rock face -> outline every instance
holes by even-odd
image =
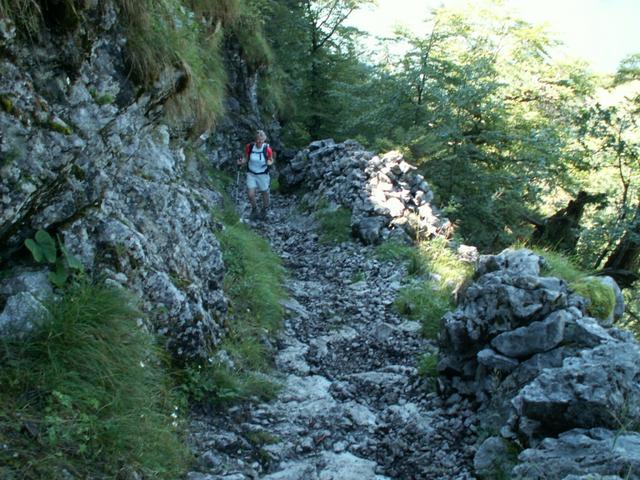
[[[596,320],[586,315],[586,300],[571,292],[564,281],[539,275],[543,259],[526,250],[507,250],[498,256],[481,256],[476,282],[467,288],[457,310],[445,315],[438,368],[442,375],[439,381],[440,390],[446,395],[457,395],[472,399],[477,403],[486,429],[501,434],[490,437],[479,447],[474,464],[478,474],[490,479],[499,470],[516,478],[535,479],[564,477],[571,474],[625,475],[632,471],[630,478],[640,478],[637,451],[640,434],[634,432],[640,418],[640,346],[627,332],[601,326]],[[630,431],[615,440],[620,428]],[[516,459],[508,453],[524,449]]]
[[[346,206],[352,210],[351,222],[354,235],[367,244],[373,244],[394,235],[404,238],[428,238],[434,236],[447,236],[453,227],[448,219],[444,218],[436,207],[431,204],[433,193],[424,178],[415,172],[415,167],[406,162],[398,152],[390,152],[381,157],[367,151],[357,142],[350,140],[337,144],[331,139],[311,143],[308,148],[299,152],[281,172],[281,184],[284,189],[293,189],[301,185],[308,193],[302,198],[307,204],[316,205],[324,198],[338,205]]]
[[[222,199],[202,178],[206,175],[185,150],[181,134],[162,124],[161,117],[164,101],[175,92],[176,72],[168,72],[150,92],[137,92],[129,77],[123,50],[125,42],[118,24],[117,9],[109,2],[94,2],[85,11],[87,22],[80,31],[61,34],[45,31],[41,45],[22,44],[6,19],[0,32],[3,54],[0,63],[0,155],[0,266],[11,273],[0,281],[0,319],[12,316],[12,322],[0,320],[0,328],[3,333],[29,331],[28,311],[36,311],[40,287],[35,283],[10,292],[9,287],[17,282],[23,264],[32,263],[23,243],[41,228],[58,237],[82,262],[89,275],[133,290],[141,296],[144,309],[151,314],[157,331],[166,335],[169,350],[178,358],[203,358],[222,335],[221,320],[227,309],[222,291],[223,263],[211,211]],[[238,138],[231,142],[231,119],[226,119],[227,130],[214,132],[231,146],[217,152],[218,164],[229,157],[231,150],[240,146]],[[251,98],[254,80],[246,79],[236,89]],[[235,103],[246,102],[250,111],[256,100],[240,99]],[[229,64],[241,61],[230,53]]]

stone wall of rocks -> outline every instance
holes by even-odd
[[[397,236],[401,238],[428,238],[434,236],[448,236],[453,226],[432,203],[433,193],[423,176],[415,172],[416,168],[405,161],[400,153],[392,152],[379,156],[367,151],[357,142],[350,140],[337,144],[331,139],[311,143],[308,148],[301,151],[281,170],[280,183],[285,190],[292,190],[300,187],[306,192],[302,200],[311,205],[318,205],[323,197],[336,205],[346,206],[352,210],[352,225],[354,234],[365,243],[377,243],[386,238]]]
[[[640,478],[640,434],[635,431],[640,427],[640,346],[629,332],[606,327],[586,314],[587,301],[571,291],[565,281],[540,275],[544,259],[527,250],[506,251],[496,256],[481,256],[476,281],[466,289],[456,310],[445,315],[443,333],[440,340],[439,389],[447,398],[471,398],[476,402],[484,422],[483,428],[492,435],[480,446],[475,458],[475,467],[478,474],[491,479],[499,468],[511,478],[542,479],[553,478],[562,479],[569,475],[599,474],[618,475],[624,478]],[[516,459],[512,453],[521,450]],[[616,313],[623,313],[620,305]]]
[[[0,19],[0,270],[0,335],[17,335],[29,330],[43,311],[42,301],[51,291],[44,276],[45,268],[35,265],[23,242],[41,228],[60,237],[72,253],[79,257],[89,275],[109,283],[126,286],[142,298],[144,310],[151,313],[155,329],[166,335],[169,349],[178,358],[204,357],[223,334],[221,320],[227,309],[221,286],[224,267],[210,212],[222,199],[204,179],[206,172],[188,152],[181,132],[162,124],[162,114],[166,100],[174,93],[184,71],[167,72],[149,92],[142,92],[131,82],[124,60],[125,43],[115,2],[92,2],[83,12],[86,22],[75,32],[56,33],[45,30],[40,42],[23,42],[8,19]],[[237,134],[248,130],[234,127],[231,115],[215,133],[227,145],[216,153],[216,162],[230,161],[233,150],[240,152],[241,141]],[[252,79],[246,79],[236,88],[238,97],[228,102],[242,106],[245,118],[258,118]],[[230,66],[242,60],[231,51],[227,60]],[[248,70],[237,64],[235,79]]]

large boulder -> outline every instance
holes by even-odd
[[[523,388],[512,402],[515,408],[514,428],[524,424],[526,429],[520,433],[527,436],[530,442],[536,438],[553,435],[575,428],[589,428],[604,427],[613,429],[619,428],[627,422],[637,422],[640,417],[640,347],[637,343],[609,342],[594,348],[582,351],[579,356],[566,358],[561,367],[546,369],[534,380]]]
[[[513,478],[533,479],[556,478],[593,473],[601,475],[621,475],[636,467],[637,434],[628,434],[618,450],[610,433],[619,428],[636,428],[640,412],[640,346],[627,332],[603,326],[599,321],[587,315],[588,301],[573,292],[563,280],[540,276],[545,259],[527,250],[507,250],[496,256],[482,256],[479,261],[476,279],[462,295],[457,309],[444,316],[440,344],[438,387],[441,393],[452,398],[466,397],[476,401],[486,431],[499,432],[479,446],[475,460],[476,474],[488,479],[498,472],[509,475],[514,463]],[[516,460],[513,454],[516,446],[527,448]]]
[[[577,429],[562,433],[556,438],[546,438],[535,448],[524,450],[518,457],[519,463],[513,471],[513,478],[520,478],[529,480],[564,479],[574,475],[585,475],[585,478],[597,478],[615,476],[631,480],[640,480],[640,434],[633,432],[615,431],[600,428],[588,430]]]

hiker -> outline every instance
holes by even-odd
[[[269,206],[269,189],[270,183],[269,166],[273,164],[273,153],[271,147],[265,142],[267,137],[264,131],[258,130],[256,134],[255,142],[245,145],[245,155],[237,161],[239,165],[247,164],[247,172],[246,181],[248,198],[251,205],[251,219],[265,219]],[[256,189],[261,193],[262,201],[262,208],[259,212],[256,201]]]

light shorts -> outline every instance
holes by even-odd
[[[270,176],[268,173],[262,174],[254,174],[247,171],[246,183],[248,190],[254,190],[256,189],[261,192],[269,191],[270,181]]]

